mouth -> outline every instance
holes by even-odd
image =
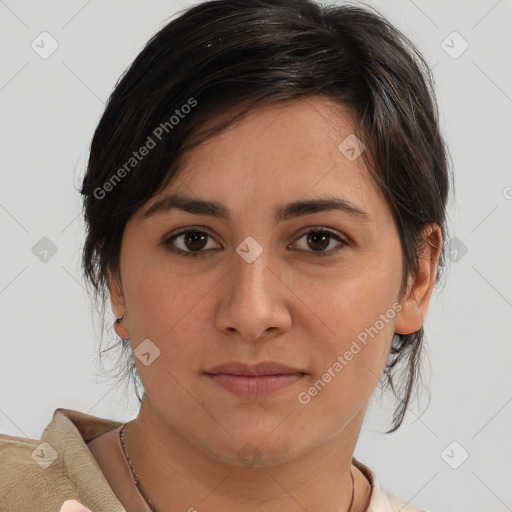
[[[272,394],[290,387],[303,379],[307,375],[304,371],[274,362],[263,362],[255,364],[248,364],[236,362],[232,362],[217,366],[205,372],[206,375],[223,388],[239,396],[254,397]]]

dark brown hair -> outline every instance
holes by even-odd
[[[117,83],[94,134],[87,170],[81,189],[87,233],[82,256],[83,269],[86,281],[102,299],[103,315],[108,292],[106,269],[117,275],[122,236],[126,223],[135,211],[170,182],[177,172],[181,155],[188,149],[220,132],[261,105],[319,95],[332,99],[352,112],[357,122],[355,132],[368,149],[362,154],[375,181],[391,209],[399,231],[404,263],[401,294],[405,293],[408,278],[415,275],[425,238],[424,228],[431,223],[438,223],[446,242],[446,202],[450,187],[449,156],[439,130],[438,111],[430,68],[414,44],[373,8],[356,4],[322,5],[310,0],[214,0],[201,3],[183,11],[152,38]],[[390,433],[401,425],[417,379],[424,332],[422,328],[413,334],[395,336],[383,377],[398,399]],[[122,367],[123,376],[133,376],[139,402],[143,399],[138,390],[141,386],[128,340],[122,340],[126,362]],[[227,121],[202,132],[200,127],[214,116],[235,107],[237,113]],[[392,375],[401,367],[405,373],[398,387]],[[445,262],[443,245],[436,281]]]

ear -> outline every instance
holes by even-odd
[[[116,318],[124,317],[126,312],[125,303],[121,280],[120,276],[118,272],[113,273],[108,267],[106,273],[112,310]],[[123,324],[123,320],[119,323],[115,323],[114,328],[117,334],[122,338],[129,339],[129,332]]]
[[[410,277],[406,292],[400,301],[401,309],[397,316],[397,320],[395,324],[395,333],[400,334],[410,334],[416,332],[423,326],[432,293],[435,283],[437,272],[437,265],[440,257],[442,246],[442,235],[440,227],[436,224],[429,224],[422,231],[424,241],[420,242],[420,247],[419,270],[416,277]]]

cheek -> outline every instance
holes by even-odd
[[[133,351],[137,356],[137,348],[143,340],[149,340],[156,346],[155,351],[159,355],[148,367],[135,357],[139,374],[145,386],[152,387],[152,383],[168,382],[170,385],[175,379],[181,383],[189,379],[192,368],[199,368],[204,357],[206,340],[205,322],[210,318],[211,325],[211,312],[205,309],[210,303],[208,297],[218,280],[210,277],[194,278],[159,268],[147,264],[131,274],[126,283],[127,310],[130,320],[129,324]]]
[[[130,328],[139,334],[146,337],[151,334],[156,339],[165,339],[165,334],[175,329],[188,329],[192,317],[197,317],[201,304],[214,287],[217,280],[211,273],[189,275],[186,268],[175,263],[163,262],[161,257],[152,261],[146,256],[144,264],[133,262],[125,287],[127,302],[127,308],[131,318]]]
[[[357,265],[353,264],[337,268],[329,275],[309,276],[305,277],[299,275],[289,276],[290,281],[293,277],[293,289],[295,296],[299,299],[297,311],[302,311],[302,316],[308,315],[312,323],[324,337],[330,338],[333,344],[343,346],[347,339],[355,337],[366,328],[370,328],[395,304],[400,284],[400,269],[393,264],[374,266],[366,265],[362,262]],[[395,320],[395,315],[390,312],[385,323],[387,329]],[[379,321],[379,331],[385,328]]]
[[[306,307],[302,309],[308,312],[309,321],[304,323],[311,339],[320,339],[319,343],[313,344],[307,349],[315,355],[315,360],[313,381],[321,380],[316,387],[311,390],[311,396],[322,395],[320,402],[332,400],[339,404],[357,402],[361,398],[369,397],[379,380],[388,357],[394,333],[394,327],[400,306],[396,301],[400,277],[399,268],[392,265],[367,267],[352,268],[353,272],[340,273],[340,277],[321,284],[317,282],[306,291],[305,282],[302,296]],[[296,287],[299,296],[301,290]]]
[[[322,363],[316,366],[317,372],[313,374],[302,392],[297,398],[299,403],[308,408],[308,414],[328,416],[328,422],[341,428],[366,404],[379,382],[388,357],[393,335],[394,320],[392,319],[387,323],[378,317],[372,321],[362,322],[367,326],[361,328],[347,327],[341,335],[331,339],[324,344],[322,357],[318,358]],[[392,316],[394,310],[390,310]]]

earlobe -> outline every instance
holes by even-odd
[[[420,253],[418,264],[418,275],[410,277],[407,289],[400,302],[402,308],[398,314],[395,326],[395,332],[398,334],[410,334],[416,332],[423,326],[436,279],[437,271],[437,265],[440,257],[442,246],[442,236],[440,227],[436,224],[430,224],[423,229],[423,241],[419,247]]]
[[[122,323],[126,314],[124,296],[122,289],[122,285],[119,274],[112,274],[108,268],[106,272],[112,310],[116,318],[116,322],[114,324],[114,329],[120,338],[129,339],[129,332]]]
[[[130,339],[130,335],[128,330],[124,325],[123,327],[122,322],[124,319],[124,315],[122,316],[117,318],[116,321],[113,326],[116,333],[120,338],[126,339]]]

